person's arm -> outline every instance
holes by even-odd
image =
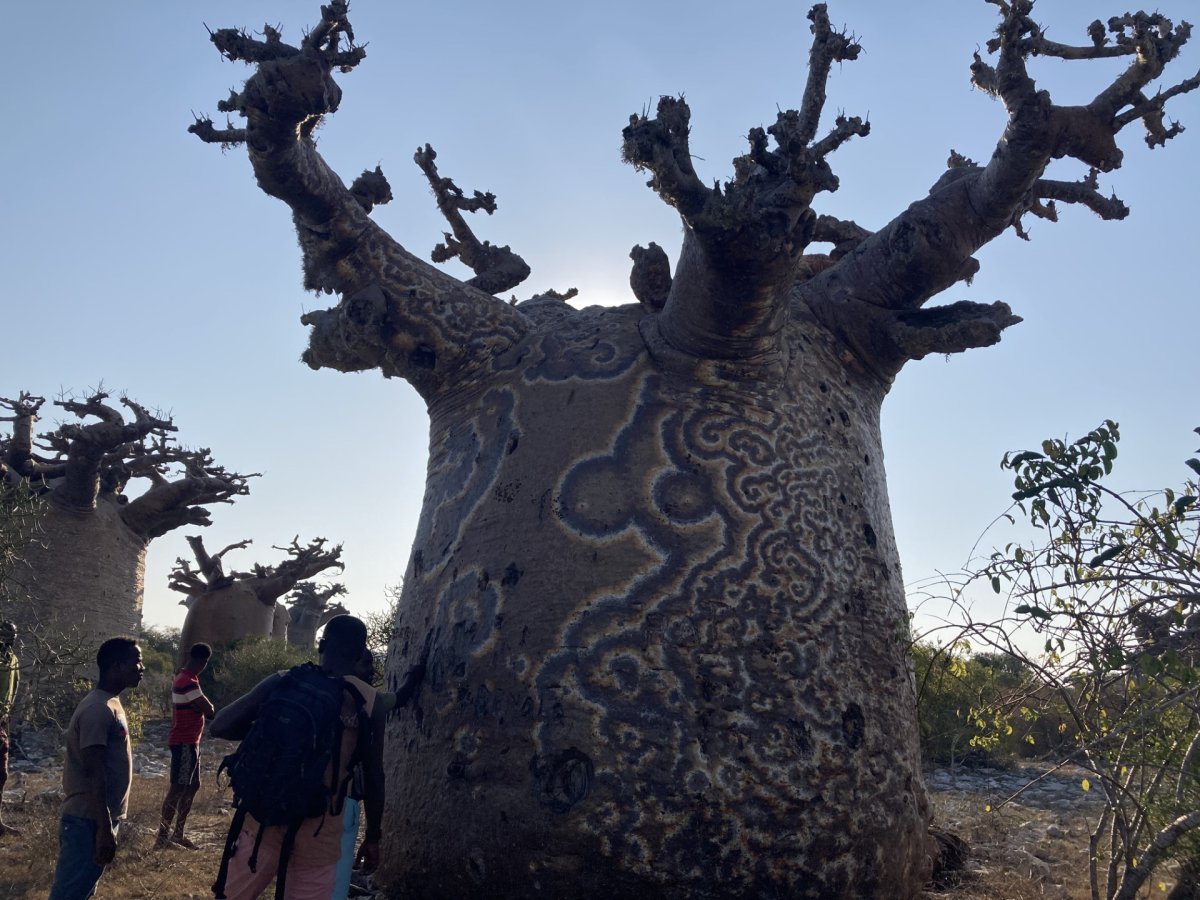
[[[283,676],[279,673],[274,673],[264,679],[249,692],[226,706],[212,718],[209,731],[215,737],[231,740],[241,740],[246,736],[257,714],[259,708]]]
[[[371,716],[371,739],[364,758],[364,787],[363,806],[367,823],[363,841],[356,855],[356,860],[368,873],[378,866],[382,817],[385,800],[385,779],[383,763],[384,732],[386,714],[380,704],[376,703]]]
[[[205,695],[201,694],[201,696],[193,700],[188,704],[189,708],[199,713],[207,719],[212,719],[215,714],[215,707]]]
[[[402,683],[396,691],[396,708],[406,706],[423,680],[426,673],[425,657],[420,661],[410,668],[406,674]]]
[[[113,859],[116,849],[116,841],[107,802],[107,772],[105,761],[107,750],[106,745],[93,745],[81,749],[87,814],[96,824],[93,862],[99,866],[106,866]]]

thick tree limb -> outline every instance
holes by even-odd
[[[698,357],[770,363],[781,355],[780,334],[788,315],[788,294],[797,277],[808,277],[828,266],[827,260],[805,256],[805,247],[813,240],[816,218],[810,206],[816,193],[836,190],[839,184],[825,158],[852,137],[869,134],[869,124],[859,118],[839,116],[827,136],[815,141],[826,98],[826,84],[833,62],[857,59],[861,47],[849,36],[832,30],[824,4],[818,4],[809,12],[813,36],[809,73],[800,110],[780,111],[771,127],[750,130],[748,154],[734,160],[734,179],[724,185],[703,185],[692,166],[688,138],[690,112],[683,98],[661,98],[655,117],[633,115],[623,132],[625,161],[651,173],[650,186],[680,213],[686,227],[684,243],[667,299],[657,320],[657,330],[670,347]]]
[[[211,525],[211,512],[204,507],[216,503],[234,503],[234,497],[249,494],[248,478],[258,477],[259,473],[243,475],[226,471],[224,467],[215,465],[206,449],[194,451],[192,458],[188,460],[182,477],[170,482],[156,469],[152,469],[157,482],[141,496],[131,501],[122,511],[122,518],[135,532],[153,538],[184,525]]]
[[[734,160],[735,179],[725,185],[703,186],[691,164],[688,137],[689,109],[682,99],[662,97],[654,119],[634,115],[623,133],[625,161],[652,173],[650,186],[681,213],[686,228],[684,244],[657,328],[673,348],[700,357],[767,361],[779,352],[778,337],[787,315],[787,294],[800,270],[805,248],[812,239],[816,219],[809,206],[816,192],[836,190],[838,184],[824,157],[851,136],[868,134],[869,126],[860,119],[839,118],[831,135],[812,145],[808,138],[824,95],[810,84],[806,111],[782,111],[769,129],[751,129],[749,154]],[[770,150],[768,135],[777,147]],[[822,27],[818,17],[813,29]]]
[[[830,259],[836,261],[857,247],[873,233],[850,220],[843,221],[827,215],[819,215],[816,220],[813,233],[813,241],[817,243],[830,243],[835,245],[829,255]]]
[[[850,35],[833,32],[825,3],[814,5],[808,14],[814,38],[809,57],[809,71],[799,116],[797,136],[803,143],[810,143],[815,136],[826,99],[826,87],[832,63],[857,59],[862,47]]]
[[[245,129],[215,130],[205,118],[191,128],[200,138],[223,144],[244,142],[261,189],[290,206],[304,256],[305,286],[310,290],[341,294],[341,303],[332,309],[307,313],[301,321],[312,328],[304,361],[314,368],[329,367],[345,371],[379,368],[385,375],[406,378],[428,399],[447,386],[457,386],[524,335],[530,326],[522,313],[486,292],[459,281],[411,255],[367,216],[379,194],[364,193],[362,181],[349,190],[318,154],[310,135],[323,116],[337,110],[342,93],[331,74],[352,70],[366,55],[355,43],[344,1],[323,5],[321,20],[299,47],[288,46],[275,29],[264,29],[262,41],[232,28],[214,32],[211,39],[225,57],[257,66],[255,74],[219,108],[245,117]]]
[[[1097,189],[1097,170],[1092,169],[1087,177],[1078,182],[1066,182],[1039,178],[1034,187],[1034,192],[1039,199],[1078,204],[1085,206],[1101,218],[1108,220],[1122,220],[1129,215],[1129,208],[1113,194],[1105,198]],[[1041,216],[1055,221],[1057,216]]]
[[[961,300],[952,304],[896,314],[891,335],[901,353],[911,359],[920,359],[931,353],[949,354],[994,344],[1000,340],[1002,330],[1021,321],[1006,303],[979,304]]]
[[[150,488],[129,502],[120,496],[122,521],[137,534],[149,540],[183,525],[208,525],[211,519],[203,506],[218,502],[229,503],[237,495],[248,493],[247,481],[258,474],[240,475],[215,464],[208,449],[188,450],[175,444],[172,435],[177,430],[171,419],[158,416],[125,396],[120,402],[133,414],[130,422],[114,407],[106,403],[108,394],[99,390],[85,400],[57,400],[57,405],[83,419],[96,418],[99,422],[67,423],[40,437],[41,444],[56,454],[53,459],[33,454],[33,428],[44,399],[23,392],[17,400],[0,399],[0,406],[13,412],[14,435],[0,444],[7,467],[21,478],[44,485],[52,478],[64,479],[52,487],[56,500],[79,509],[93,509],[101,497],[122,495],[131,479],[149,480]]]
[[[1178,817],[1157,833],[1154,839],[1134,865],[1128,868],[1115,895],[1113,900],[1133,900],[1138,894],[1142,886],[1165,856],[1184,834],[1200,826],[1200,811],[1194,810]]]
[[[134,422],[126,422],[119,411],[105,403],[108,393],[99,391],[82,402],[72,400],[56,401],[56,405],[82,418],[93,417],[101,420],[95,424],[63,424],[55,434],[60,446],[66,444],[65,482],[55,492],[56,499],[76,508],[89,509],[94,507],[101,490],[106,460],[125,457],[130,445],[141,440],[153,432],[172,432],[176,430],[170,419],[157,418],[126,397],[120,401],[134,413]],[[120,477],[109,482],[109,487],[123,487],[124,481]]]
[[[1117,168],[1123,159],[1114,137],[1132,118],[1142,118],[1157,141],[1178,132],[1161,128],[1161,111],[1166,99],[1197,86],[1191,78],[1147,101],[1143,91],[1177,55],[1191,32],[1186,24],[1176,27],[1162,16],[1139,13],[1111,20],[1107,29],[1116,36],[1112,48],[1095,22],[1088,31],[1093,46],[1073,48],[1047,41],[1031,17],[1031,0],[993,0],[1001,11],[1001,23],[988,50],[998,55],[994,67],[976,54],[971,70],[973,84],[1004,102],[1009,122],[990,160],[982,167],[952,152],[949,170],[930,192],[832,266],[797,287],[794,297],[861,353],[881,354],[860,360],[866,368],[888,380],[913,353],[950,352],[993,343],[999,330],[1020,320],[999,304],[981,318],[957,303],[950,306],[967,317],[951,327],[895,316],[896,325],[880,326],[894,317],[867,312],[868,307],[897,314],[917,310],[936,294],[975,272],[974,252],[1012,225],[1024,237],[1020,218],[1028,212],[1050,220],[1057,216],[1056,202],[1080,203],[1105,218],[1121,218],[1128,212],[1123,203],[1096,191],[1096,173]],[[1037,54],[1070,59],[1129,56],[1131,65],[1086,106],[1056,106],[1047,91],[1039,90],[1026,70],[1026,57]],[[1089,175],[1077,184],[1042,178],[1051,159],[1075,157],[1089,167]],[[917,321],[919,337],[907,331]]]
[[[218,590],[230,585],[239,573],[226,574],[224,570],[222,560],[226,553],[249,546],[253,542],[248,539],[227,546],[217,553],[210,555],[204,546],[202,537],[198,535],[189,535],[186,539],[194,554],[198,567],[193,571],[189,562],[182,558],[177,558],[175,567],[169,575],[168,588],[190,595]]]

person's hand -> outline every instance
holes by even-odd
[[[356,864],[363,872],[368,873],[373,871],[377,868],[379,861],[379,844],[378,840],[364,840],[359,848],[358,852],[355,859]]]
[[[105,824],[97,823],[97,831],[95,840],[93,861],[98,866],[106,866],[113,860],[116,850],[116,838],[112,829]]]

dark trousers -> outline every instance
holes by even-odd
[[[48,900],[87,900],[93,896],[96,885],[105,868],[93,862],[97,824],[93,819],[64,814],[60,819],[59,830],[59,853],[54,882]]]

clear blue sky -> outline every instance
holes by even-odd
[[[208,114],[248,70],[220,59],[204,27],[278,25],[292,43],[317,19],[318,5],[281,0],[50,2],[7,45],[13,84],[0,101],[7,126],[0,232],[6,287],[0,330],[0,394],[83,392],[99,383],[174,414],[183,443],[211,447],[218,461],[235,470],[265,473],[236,505],[218,507],[204,537],[211,550],[248,537],[255,545],[230,560],[238,569],[280,558],[270,545],[321,535],[343,543],[351,610],[375,609],[405,569],[422,493],[428,431],[423,405],[411,387],[370,374],[313,373],[297,361],[306,339],[299,314],[328,302],[304,293],[288,210],[256,189],[244,153],[204,145],[185,132],[193,111]],[[674,256],[681,235],[677,218],[619,158],[620,128],[661,94],[683,92],[693,111],[692,150],[705,177],[727,177],[748,129],[799,103],[806,74],[808,4],[765,0],[750,7],[680,0],[601,3],[359,0],[350,16],[369,57],[343,83],[343,107],[320,131],[320,149],[347,180],[379,163],[392,183],[395,200],[375,217],[413,252],[428,253],[444,228],[411,152],[427,140],[438,150],[441,169],[465,188],[495,191],[500,211],[473,224],[481,238],[512,245],[534,269],[519,295],[577,286],[580,305],[628,302],[629,247],[655,240]],[[1125,437],[1117,475],[1129,488],[1175,484],[1196,447],[1198,335],[1196,212],[1200,102],[1193,93],[1169,108],[1191,130],[1152,154],[1133,125],[1125,131],[1125,168],[1101,179],[1133,208],[1125,222],[1103,223],[1083,209],[1066,208],[1058,225],[1032,219],[1030,244],[1009,233],[981,252],[982,273],[939,300],[1008,301],[1025,320],[994,348],[909,365],[885,406],[884,437],[894,516],[907,581],[961,566],[980,532],[1007,504],[1009,482],[996,463],[1005,450],[1088,430],[1106,416],[1120,421]],[[866,53],[832,72],[827,111],[869,116],[873,131],[832,158],[843,189],[819,199],[819,210],[879,228],[938,179],[950,149],[985,160],[1003,127],[1003,108],[968,84],[971,53],[987,41],[998,17],[984,0],[933,0],[920,4],[833,0],[829,15],[859,35]],[[189,554],[182,529],[153,542],[148,560],[145,613],[150,624],[178,626],[185,612],[165,583],[175,557]],[[1113,64],[1036,62],[1033,73],[1060,103],[1085,101],[1115,74]],[[1083,43],[1088,22],[1126,10],[1097,0],[1041,0],[1036,16],[1060,42]],[[1196,72],[1200,52],[1189,46],[1175,68],[1175,81]],[[1166,14],[1194,13],[1192,0],[1163,0]]]

